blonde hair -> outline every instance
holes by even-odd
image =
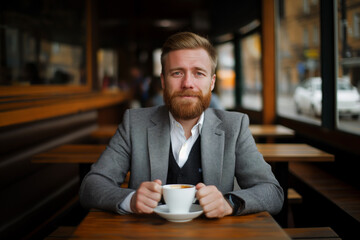
[[[188,32],[181,32],[173,35],[168,38],[164,44],[162,48],[161,61],[162,68],[162,72],[164,75],[165,64],[165,60],[169,52],[177,50],[188,49],[196,49],[201,48],[205,50],[208,54],[210,58],[211,62],[211,70],[214,75],[217,63],[217,55],[215,49],[209,41],[209,40],[194,33]]]

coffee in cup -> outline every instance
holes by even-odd
[[[170,213],[188,213],[193,202],[194,202],[196,189],[194,185],[186,184],[169,184],[162,187],[163,195],[165,202],[168,207]]]

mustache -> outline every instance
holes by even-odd
[[[200,97],[198,98],[202,97],[202,93],[200,92],[198,92],[190,90],[186,90],[182,91],[178,91],[173,93],[172,96],[173,97],[191,96],[192,97]]]

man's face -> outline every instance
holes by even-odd
[[[176,119],[190,120],[199,117],[204,110],[209,106],[211,97],[211,91],[213,90],[216,76],[211,74],[211,61],[207,53],[204,49],[198,48],[200,49],[190,49],[178,50],[169,52],[165,60],[165,65],[164,74],[161,75],[161,80],[164,91],[164,99],[165,103],[169,108],[171,112]]]

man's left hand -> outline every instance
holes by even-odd
[[[232,207],[231,207],[222,194],[217,188],[216,186],[206,186],[206,185],[202,183],[198,183],[196,186],[197,191],[196,196],[199,201],[199,202],[203,209],[205,215],[209,218],[221,218],[227,215],[231,215],[233,211]]]

